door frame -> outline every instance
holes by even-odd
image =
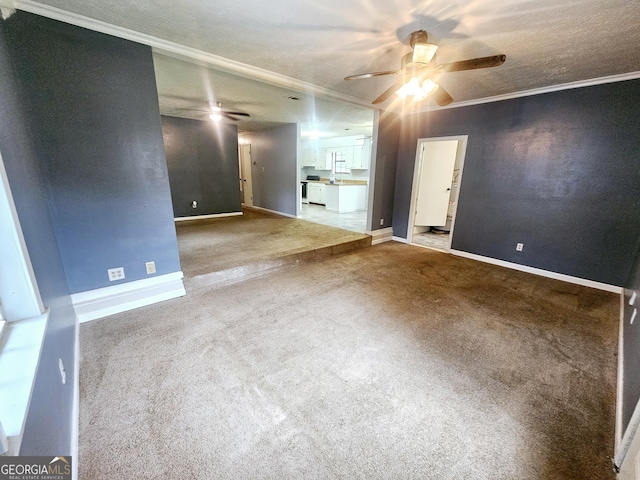
[[[458,180],[458,187],[454,193],[454,197],[455,207],[453,211],[450,231],[448,241],[447,251],[451,251],[451,244],[453,236],[460,192],[461,187],[468,140],[468,135],[459,135],[455,136],[419,138],[417,144],[412,185],[410,206],[407,229],[407,243],[413,244],[413,231],[414,227],[417,203],[418,188],[423,161],[423,148],[429,142],[453,140],[458,141],[458,150],[455,162],[460,164],[460,170]]]
[[[15,321],[40,315],[45,311],[36,279],[14,202],[9,181],[1,154],[0,155],[0,226],[2,230],[0,236],[3,246],[0,250],[0,263],[2,267],[0,286],[0,296],[4,320]]]
[[[244,205],[249,207],[254,206],[253,184],[252,177],[252,171],[251,167],[253,163],[251,157],[252,155],[250,143],[243,143],[239,145],[240,149],[240,171],[242,190],[242,198]],[[250,205],[247,202],[247,191],[246,187],[248,183],[251,186]],[[249,162],[248,169],[246,163],[247,161],[245,151],[245,147],[248,151],[249,155]]]

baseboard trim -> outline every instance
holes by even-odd
[[[373,238],[371,244],[374,245],[394,240],[393,239],[393,231],[391,227],[382,229],[369,231],[365,232]]]
[[[183,274],[181,271],[145,279],[121,284],[71,295],[73,305],[80,323],[90,321],[155,303],[187,295],[182,281]]]
[[[392,238],[393,242],[394,241],[406,244],[409,244],[408,239],[400,237],[394,236]]]
[[[175,217],[173,221],[178,222],[193,220],[209,219],[216,218],[220,218],[236,216],[242,216],[244,212],[230,212],[228,213],[212,214],[192,216],[182,217]]]
[[[254,209],[260,211],[290,218],[298,219],[297,215],[293,215],[273,210],[261,207],[255,206],[246,206],[243,208],[250,209]]]
[[[457,250],[451,249],[450,253],[454,255],[474,260],[499,266],[516,270],[541,276],[583,286],[620,294],[623,289],[621,287],[602,283],[545,270],[505,261]]]

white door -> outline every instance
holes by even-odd
[[[458,140],[446,140],[442,141],[432,141],[424,143],[419,181],[414,226],[442,226],[446,224],[451,191],[452,180],[455,164],[458,144]]]
[[[246,144],[241,146],[240,152],[241,156],[241,175],[243,186],[243,192],[244,204],[247,206],[253,206],[252,180],[251,171],[252,162],[251,157],[251,144]]]

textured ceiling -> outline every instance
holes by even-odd
[[[285,123],[300,123],[302,133],[316,131],[321,132],[326,137],[353,135],[372,135],[373,109],[338,100],[310,95],[222,72],[196,64],[155,53],[154,58],[158,91],[162,113],[167,115],[199,119],[206,119],[208,115],[206,101],[212,99],[222,102],[222,110],[246,112],[251,115],[251,119],[238,122],[241,131],[254,131]]]
[[[506,54],[507,60],[502,67],[444,74],[439,81],[458,102],[631,72],[640,71],[640,2],[636,0],[380,0],[278,0],[271,2],[260,0],[138,0],[134,2],[122,0],[45,0],[40,3],[136,31],[303,81],[369,103],[394,82],[390,76],[346,82],[342,78],[355,73],[399,68],[401,55],[409,51],[408,36],[413,30],[424,29],[438,46],[437,61],[441,63],[494,54]],[[294,90],[260,84],[166,57],[155,55],[162,112],[184,116],[175,108],[190,108],[212,94],[219,96],[227,108],[251,112],[253,124],[246,124],[247,130],[273,123],[295,121],[308,124],[315,120],[329,124],[332,108],[336,107],[335,117],[343,121],[352,109],[356,125],[371,113],[353,105],[340,107],[338,102],[305,95],[297,107],[284,101]]]

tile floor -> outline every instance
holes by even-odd
[[[413,235],[413,243],[419,245],[437,249],[443,251],[449,251],[449,234],[429,232],[424,233],[416,234]]]
[[[324,206],[312,204],[302,204],[301,214],[299,218],[312,222],[344,229],[360,233],[365,233],[366,229],[367,211],[347,213],[336,213],[327,211]]]

